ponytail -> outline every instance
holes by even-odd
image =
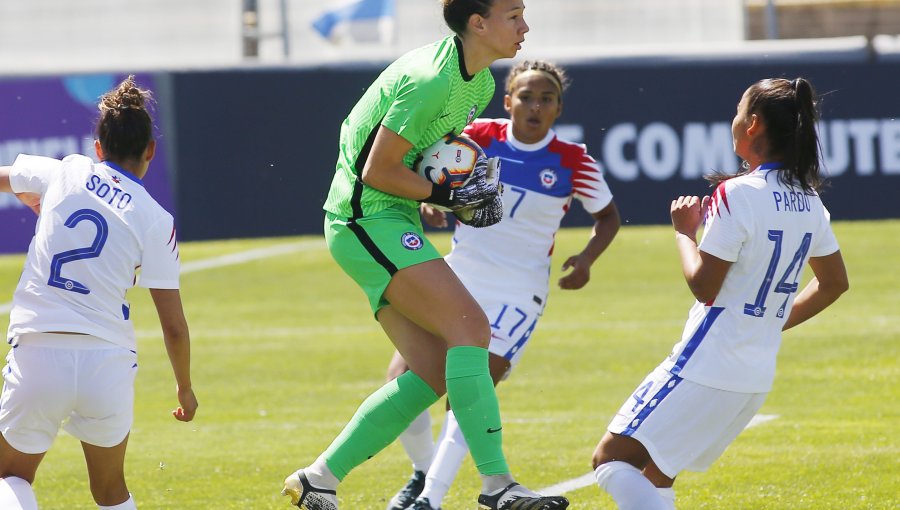
[[[786,182],[795,181],[805,192],[811,192],[821,187],[822,181],[820,174],[820,146],[816,126],[819,116],[816,106],[815,93],[810,82],[802,78],[797,78],[790,83],[794,93],[796,109],[796,124],[793,139],[793,148],[790,152],[794,160],[786,163],[788,173],[782,177],[791,179]]]
[[[757,114],[765,126],[764,139],[760,140],[760,151],[768,161],[782,163],[782,170],[777,173],[779,180],[789,186],[797,186],[809,194],[819,190],[825,183],[820,174],[820,147],[816,125],[819,118],[816,101],[816,94],[810,82],[802,77],[793,80],[779,79],[764,79],[753,84],[746,90],[747,114]],[[714,185],[734,176],[715,174],[707,177]],[[753,170],[743,167],[738,176]]]

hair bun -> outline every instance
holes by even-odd
[[[119,84],[117,88],[102,96],[98,105],[101,112],[111,110],[121,112],[129,110],[144,110],[147,102],[151,95],[150,91],[139,88],[134,81],[134,75],[130,75]]]

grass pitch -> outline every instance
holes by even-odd
[[[306,237],[301,251],[224,266],[189,270],[182,278],[183,296],[192,334],[195,390],[201,405],[194,423],[177,423],[168,412],[176,405],[173,380],[152,303],[145,289],[134,289],[129,295],[140,342],[135,419],[126,466],[130,489],[141,509],[289,509],[288,500],[279,495],[283,477],[318,456],[369,393],[382,384],[392,349],[370,313],[362,292],[340,271],[319,239]],[[898,453],[900,342],[900,221],[834,223],[850,275],[851,291],[817,318],[785,334],[775,386],[761,412],[779,418],[745,431],[707,473],[684,473],[675,485],[679,509],[895,509],[900,503]],[[646,373],[666,355],[679,336],[692,299],[681,275],[670,227],[624,227],[609,250],[595,263],[590,284],[580,291],[553,290],[545,314],[519,367],[499,388],[506,451],[515,476],[526,485],[537,489],[580,477],[590,471],[590,456],[612,415]],[[42,465],[34,488],[43,509],[94,510],[80,448],[74,438],[61,433]],[[338,491],[342,510],[379,510],[408,477],[411,468],[400,446],[396,443],[349,475]],[[181,244],[183,264],[302,240],[282,238]],[[442,508],[474,510],[479,481],[470,459],[466,461]],[[565,229],[558,235],[552,284],[565,257],[580,250],[589,234],[586,229]],[[0,261],[0,304],[10,302],[24,256],[1,256]],[[567,493],[574,509],[614,509],[611,499],[593,485]],[[443,416],[443,401],[432,408],[436,433]],[[442,248],[450,246],[447,233],[430,236]]]

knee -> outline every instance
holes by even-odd
[[[599,448],[594,452],[592,457],[591,464],[593,469],[595,470],[607,461],[602,455]]]
[[[631,437],[624,436],[607,432],[597,446],[594,452],[592,460],[592,464],[595,469],[603,464],[617,461],[621,461],[635,467],[639,470],[644,468],[651,459],[644,445]]]
[[[124,478],[119,479],[91,480],[90,489],[93,497],[96,503],[101,506],[114,506],[122,503],[130,497]]]
[[[460,319],[448,323],[449,329],[442,331],[439,335],[446,342],[447,347],[468,346],[487,348],[490,342],[491,336],[491,329],[489,321],[480,308],[478,310],[464,316]]]
[[[119,498],[114,498],[104,503],[97,501],[98,506],[105,508],[105,507],[109,507],[114,508],[118,510],[138,510],[135,503],[130,493],[126,493],[125,499]]]
[[[470,340],[470,345],[483,348],[487,348],[490,343],[492,331],[489,323],[486,317],[482,316],[483,320],[472,321],[472,322],[467,329],[466,336]]]
[[[17,470],[12,469],[8,469],[0,472],[0,479],[9,480],[20,480],[32,486],[36,477],[36,471],[26,472],[20,472]]]
[[[601,441],[594,450],[591,461],[592,467],[595,470],[603,464],[613,460],[615,460],[605,452],[604,445],[604,441]]]
[[[476,346],[483,348],[488,348],[490,344],[491,336],[491,329],[489,323],[485,322],[482,327],[475,331],[473,337],[477,343]]]

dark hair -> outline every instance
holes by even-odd
[[[512,67],[508,73],[505,82],[505,89],[507,93],[511,92],[511,88],[516,78],[523,73],[529,71],[540,71],[549,75],[556,83],[559,89],[560,101],[564,91],[568,88],[570,81],[565,70],[561,67],[551,62],[540,60],[529,61],[527,60]]]
[[[493,0],[441,0],[443,7],[443,14],[445,22],[454,33],[461,35],[465,33],[467,29],[469,19],[473,14],[477,14],[485,18],[489,16],[490,9],[493,4]]]
[[[820,189],[825,181],[820,175],[819,142],[816,125],[819,118],[816,94],[810,82],[802,77],[791,80],[785,79],[763,79],[750,86],[746,92],[747,106],[746,115],[757,114],[765,127],[765,156],[767,160],[780,163],[784,166],[778,173],[779,180],[788,185],[799,185],[804,192],[810,193]]]
[[[152,138],[152,121],[147,104],[153,101],[151,91],[138,88],[134,80],[134,76],[130,75],[115,88],[102,96],[98,104],[100,115],[96,128],[96,134],[106,159],[114,161],[134,160],[141,158]]]

